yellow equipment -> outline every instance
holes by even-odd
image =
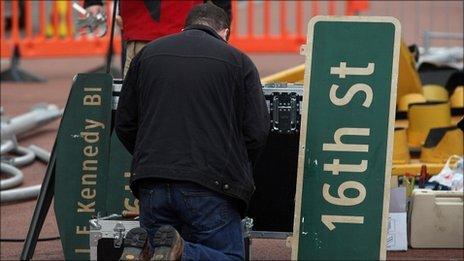
[[[450,99],[452,108],[464,108],[464,86],[458,86],[454,91]]]
[[[395,128],[394,135],[393,156],[393,164],[405,164],[409,162],[410,160],[409,148],[408,147],[406,130],[403,128]]]
[[[408,143],[410,147],[418,148],[423,144],[431,128],[442,127],[449,127],[451,124],[451,110],[449,101],[444,103],[425,103],[411,104],[408,111],[408,115],[409,125],[407,130],[408,138]]]
[[[417,93],[411,93],[404,95],[400,98],[399,97],[398,107],[398,111],[403,112],[407,112],[408,110],[409,105],[415,103],[425,103],[426,101],[425,97],[421,94]]]
[[[284,83],[296,83],[303,82],[304,77],[305,65],[306,64],[303,64],[296,66],[269,76],[262,78],[261,81],[262,84],[277,83],[277,82]]]
[[[417,73],[414,57],[410,52],[408,48],[404,42],[402,42],[400,50],[399,67],[398,75],[397,98],[397,102],[405,95],[411,93],[422,93],[421,89],[422,85],[418,72]]]
[[[431,128],[424,145],[422,146],[420,158],[420,162],[439,163],[445,163],[450,156],[455,155],[463,155],[464,146],[463,135],[463,131],[453,125],[452,127],[438,128]]]
[[[430,102],[444,102],[448,101],[449,97],[448,92],[443,86],[437,85],[424,85],[422,89],[425,99]]]

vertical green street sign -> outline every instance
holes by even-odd
[[[111,137],[110,154],[109,159],[110,164],[107,185],[107,191],[108,195],[106,205],[106,210],[108,214],[113,214],[115,213],[120,214],[124,211],[133,212],[138,212],[139,208],[138,200],[133,195],[129,186],[130,182],[132,156],[121,143],[114,130],[113,131]]]
[[[308,27],[308,42],[305,77],[296,198],[294,232],[292,255],[292,260],[379,259],[386,259],[386,224],[388,213],[389,190],[398,67],[400,40],[400,23],[393,17],[334,17],[318,16],[310,20]]]
[[[98,214],[107,215],[106,206],[108,170],[109,166],[111,117],[112,85],[112,77],[108,74],[78,74],[74,80],[58,133],[56,149],[57,154],[55,176],[55,188],[54,207],[65,258],[67,260],[89,260],[89,220]]]
[[[138,200],[133,195],[129,187],[130,183],[132,156],[123,145],[117,136],[117,135],[113,128],[110,139],[109,171],[107,185],[107,192],[109,196],[107,197],[106,208],[107,213],[112,214],[116,213],[120,214],[125,211],[128,212],[138,212]],[[112,108],[116,110],[119,99],[119,94],[122,87],[122,81],[116,80],[113,85],[113,101]]]
[[[74,79],[57,137],[56,151],[57,155],[55,178],[55,202],[54,207],[65,258],[69,260],[89,260],[89,220],[99,215],[120,214],[124,211],[133,212],[138,211],[138,200],[134,198],[129,187],[130,169],[132,157],[119,140],[111,125],[114,86],[112,77],[108,74],[78,74]]]

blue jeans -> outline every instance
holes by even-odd
[[[232,200],[220,194],[193,183],[179,183],[175,182],[143,184],[143,180],[139,188],[140,210],[140,226],[148,231],[150,246],[153,252],[152,242],[155,232],[163,225],[171,225],[179,231],[184,240],[184,248],[181,260],[244,260],[244,249],[241,220],[236,206]]]

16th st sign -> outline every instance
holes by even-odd
[[[385,17],[319,17],[312,18],[309,24],[308,47],[303,104],[295,214],[294,240],[292,259],[385,259],[387,207],[391,166],[391,156],[400,36],[400,25],[396,19]]]

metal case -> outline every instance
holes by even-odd
[[[294,202],[298,156],[298,150],[303,89],[303,84],[279,83],[263,85],[263,91],[270,111],[271,125],[271,132],[269,135],[266,146],[257,163],[254,170],[254,177],[256,189],[251,201],[248,214],[254,221],[254,230],[251,234],[251,238],[286,238],[291,235],[293,228]]]
[[[126,233],[133,228],[141,226],[140,225],[139,221],[135,219],[125,219],[121,217],[121,215],[114,214],[106,217],[98,217],[89,221],[90,233],[89,231],[90,260],[119,260],[123,250],[123,243]],[[247,260],[249,260],[250,254],[250,250],[249,246],[251,242],[253,220],[249,218],[242,219],[242,222],[244,243],[245,245],[245,256]]]
[[[271,132],[286,134],[299,133],[300,124],[301,118],[300,109],[303,93],[303,85],[299,84],[279,83],[275,83],[271,84],[267,84],[263,86],[263,90],[270,113],[271,123]]]
[[[120,255],[122,254],[123,242],[126,233],[133,228],[139,227],[139,221],[132,219],[124,219],[119,215],[114,214],[107,217],[92,219],[89,222],[90,232],[89,236],[90,254],[90,260],[118,260]]]

